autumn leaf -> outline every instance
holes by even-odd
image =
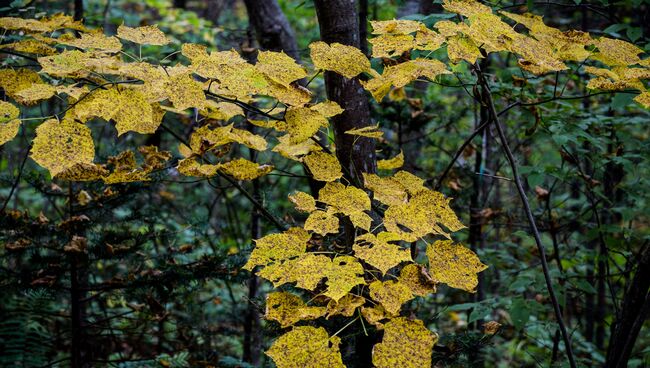
[[[371,67],[368,59],[358,48],[337,43],[328,44],[324,42],[319,41],[309,44],[310,55],[316,69],[332,71],[347,78],[353,78],[362,73],[366,72],[372,74],[377,74]]]
[[[19,118],[20,111],[17,107],[10,103],[4,101],[0,101],[0,146],[11,140],[17,135],[21,122]]]
[[[243,269],[251,271],[256,266],[264,266],[270,263],[284,260],[292,257],[299,256],[305,253],[310,234],[302,228],[294,227],[282,233],[266,235],[262,238],[255,240],[255,248],[252,252],[246,264]]]
[[[426,253],[429,263],[429,271],[433,279],[437,282],[444,283],[451,287],[464,290],[470,292],[474,292],[478,282],[477,274],[487,268],[471,250],[450,240],[441,240],[427,246]]]
[[[304,227],[305,230],[312,231],[323,236],[330,234],[338,233],[339,229],[339,219],[330,213],[320,210],[316,210],[311,212],[305,222]]]
[[[79,163],[92,164],[95,152],[94,144],[91,134],[90,129],[84,125],[68,119],[61,120],[51,119],[46,121],[36,128],[36,136],[33,141],[33,146],[31,150],[31,156],[33,160],[43,167],[49,170],[51,176],[53,177]]]
[[[315,180],[329,182],[333,181],[342,177],[341,166],[336,156],[328,153],[317,151],[318,152],[313,152],[303,158],[303,162],[305,163]]]
[[[376,126],[368,126],[360,128],[354,129],[349,130],[344,133],[346,134],[360,136],[371,138],[378,139],[382,137],[384,133],[379,129],[378,125]]]
[[[262,165],[253,162],[243,158],[240,158],[221,164],[219,170],[224,173],[238,180],[252,180],[265,175],[272,171],[274,167],[271,165],[262,164]]]
[[[340,338],[336,337],[330,337],[325,329],[321,327],[301,326],[294,328],[277,339],[266,353],[270,357],[271,357],[278,368],[320,368],[324,367],[335,368],[345,368],[339,350]]]
[[[432,357],[431,356],[433,348],[438,339],[437,335],[429,331],[420,320],[412,320],[402,317],[392,319],[384,325],[384,334],[381,343],[376,344],[373,348],[372,357],[373,364],[378,368],[393,368],[397,367],[410,368],[430,368],[432,363]]]
[[[399,236],[395,234],[387,232],[382,232],[376,235],[369,233],[357,236],[353,245],[353,249],[355,256],[363,260],[372,266],[380,270],[385,275],[389,270],[403,262],[412,262],[412,260],[409,249],[401,249],[398,245],[389,243],[401,240]]]
[[[410,291],[415,295],[425,297],[432,293],[436,293],[436,283],[425,268],[421,265],[412,263],[406,265],[401,269],[399,279],[398,277],[399,282],[409,287]]]
[[[377,165],[378,169],[383,170],[390,170],[399,168],[403,166],[404,164],[404,153],[400,149],[400,153],[395,156],[395,157],[388,159],[378,160]]]
[[[346,317],[351,317],[354,313],[358,307],[362,306],[365,302],[365,298],[352,294],[348,294],[343,297],[337,301],[331,300],[328,303],[326,309],[326,319],[328,319],[332,316],[339,315]]]
[[[293,144],[299,143],[309,139],[322,127],[327,127],[329,123],[326,117],[316,110],[304,107],[293,107],[288,109],[285,115],[287,126],[287,130],[289,137],[289,142]]]
[[[374,281],[369,286],[369,294],[373,300],[381,304],[386,311],[392,315],[398,315],[403,304],[412,299],[414,296],[407,285],[391,280],[387,281]]]
[[[318,318],[324,315],[326,311],[325,307],[307,306],[300,297],[294,294],[286,292],[275,292],[267,294],[266,303],[265,319],[278,321],[283,328],[294,324],[302,320],[309,320]]]
[[[160,46],[165,45],[171,42],[158,28],[156,25],[131,28],[122,24],[117,28],[117,37],[139,44],[147,45],[158,45]]]

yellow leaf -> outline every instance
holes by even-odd
[[[307,306],[300,297],[294,294],[286,292],[274,292],[268,294],[266,298],[266,304],[265,319],[272,320],[279,322],[282,328],[290,326],[302,320],[306,320],[317,319],[325,314],[325,307]]]
[[[443,8],[450,12],[457,13],[466,17],[480,14],[485,13],[491,14],[492,12],[491,8],[478,2],[474,0],[443,0]]]
[[[379,130],[379,126],[377,125],[375,126],[368,126],[360,128],[354,129],[349,130],[345,132],[345,134],[361,136],[371,138],[378,139],[382,137],[383,135],[383,131]]]
[[[303,107],[292,107],[287,110],[285,116],[287,127],[287,131],[290,137],[290,143],[295,144],[308,140],[322,127],[327,127],[329,123],[326,117],[319,112],[309,108]]]
[[[152,145],[148,146],[142,146],[137,149],[143,156],[146,163],[142,166],[154,169],[160,169],[164,168],[166,162],[171,159],[171,153],[167,151],[159,151],[157,146]]]
[[[109,165],[113,165],[113,171],[107,176],[102,178],[105,184],[110,184],[134,182],[147,181],[151,180],[148,175],[152,170],[148,167],[146,168],[138,167],[135,158],[134,151],[128,150],[122,152],[116,156],[109,158]]]
[[[382,178],[374,174],[363,173],[364,181],[364,185],[367,189],[372,190],[374,195],[373,198],[382,203],[388,205],[397,205],[407,203],[408,195],[403,185],[398,181],[391,177]]]
[[[310,234],[302,228],[294,227],[282,233],[266,235],[262,238],[255,240],[255,248],[252,252],[247,263],[243,268],[250,271],[256,266],[266,265],[273,262],[277,262],[304,254],[307,247],[307,243],[310,238]]]
[[[460,35],[456,35],[447,39],[447,51],[449,60],[454,64],[464,60],[471,64],[474,64],[478,58],[482,58],[482,56],[479,49],[472,39],[467,36]]]
[[[105,169],[103,165],[96,164],[92,163],[78,163],[73,166],[63,171],[56,176],[59,179],[64,180],[81,182],[82,181],[92,181],[101,180],[105,177],[109,175],[109,171]]]
[[[593,55],[593,59],[600,61],[609,66],[626,66],[636,64],[641,61],[639,54],[643,53],[643,50],[628,42],[620,40],[605,37],[602,37],[593,42],[599,51]]]
[[[174,107],[180,110],[184,110],[191,107],[202,109],[206,104],[206,100],[202,85],[202,84],[195,80],[188,74],[178,74],[169,78],[165,85],[166,90],[168,91],[168,96]]]
[[[340,106],[339,104],[333,101],[327,100],[310,107],[310,109],[318,112],[325,117],[328,118],[341,114],[344,110]]]
[[[313,152],[303,158],[303,162],[306,164],[314,179],[320,181],[330,182],[342,177],[341,167],[335,155],[322,152]]]
[[[417,50],[434,51],[440,48],[446,39],[443,35],[427,28],[424,28],[417,31],[415,38],[415,42],[414,49]]]
[[[330,317],[335,315],[339,315],[347,317],[351,317],[354,313],[358,307],[362,306],[365,302],[365,298],[351,294],[347,294],[338,301],[330,300],[327,305],[326,310],[327,314],[326,319]]]
[[[273,344],[266,354],[273,359],[277,368],[320,368],[324,367],[333,368],[345,368],[339,350],[340,338],[336,337],[330,337],[325,329],[321,327],[317,328],[309,326],[299,326],[294,328],[289,332],[279,337]]]
[[[382,342],[377,344],[373,347],[372,358],[373,364],[378,368],[393,368],[397,367],[406,368],[430,368],[432,364],[432,359],[431,357],[433,348],[438,339],[437,335],[428,330],[420,320],[410,320],[403,317],[399,317],[391,320],[385,324]]]
[[[424,185],[424,180],[406,171],[399,171],[392,177],[397,181],[404,187],[408,194],[412,195],[412,196],[421,191],[428,190]]]
[[[1,145],[13,139],[16,135],[19,129],[20,123],[21,123],[19,119],[20,111],[17,107],[10,103],[4,101],[0,101],[0,145]]]
[[[16,98],[19,91],[29,88],[34,84],[44,84],[37,72],[24,68],[16,70],[12,69],[0,69],[0,86],[9,97]]]
[[[465,227],[460,222],[454,212],[449,206],[449,199],[446,199],[442,193],[427,190],[421,191],[414,195],[407,204],[393,205],[386,210],[384,217],[384,225],[387,231],[393,232],[400,235],[403,240],[411,242],[416,241],[420,238],[430,234],[440,235],[450,238],[445,228],[452,232],[457,231]]]
[[[117,59],[110,57],[95,57],[91,54],[76,50],[66,50],[58,54],[50,56],[39,57],[37,60],[42,67],[41,71],[55,77],[66,77],[79,78],[87,76],[92,71],[99,73],[108,73],[117,69]]]
[[[363,212],[370,210],[371,206],[370,200],[366,192],[361,189],[351,186],[344,186],[343,184],[335,182],[328,182],[319,192],[318,200],[331,206],[334,213],[341,213],[349,217],[355,226],[363,228],[367,230],[370,224],[370,217]]]
[[[441,240],[427,246],[426,253],[429,263],[429,270],[432,278],[437,282],[444,283],[451,287],[464,290],[470,292],[474,292],[478,282],[477,274],[487,268],[471,250],[450,240]]]
[[[387,312],[393,315],[398,315],[403,304],[414,297],[409,288],[409,287],[401,283],[391,280],[383,282],[381,281],[374,281],[369,286],[369,293],[372,299],[381,304]]]
[[[245,116],[243,109],[239,106],[235,104],[227,102],[218,102],[211,100],[206,100],[204,107],[199,113],[211,119],[227,121],[233,117],[238,116]]]
[[[23,30],[31,32],[51,32],[59,29],[66,28],[84,31],[86,30],[82,23],[74,20],[71,16],[67,16],[62,14],[56,14],[51,17],[45,17],[39,20],[33,19],[26,19],[7,17],[0,18],[0,28],[3,28],[7,30]]]
[[[267,141],[261,136],[251,133],[250,131],[236,128],[232,128],[230,132],[229,136],[232,141],[237,143],[242,144],[254,150],[263,151],[267,149]]]
[[[401,152],[394,157],[390,159],[380,160],[378,160],[377,165],[378,169],[385,170],[390,170],[399,168],[403,166],[404,162],[404,156],[403,151],[399,150]]]
[[[389,91],[391,87],[400,88],[405,86],[415,80],[422,77],[433,80],[438,76],[444,74],[451,74],[443,63],[437,60],[417,58],[419,59],[412,60],[392,66],[386,67],[381,75],[366,82],[362,82],[364,88],[370,92],[377,101],[381,101]]]
[[[162,121],[164,111],[156,104],[151,104],[140,90],[134,89],[113,87],[115,88],[97,90],[93,91],[90,95],[82,100],[73,108],[72,112],[76,118],[82,121],[86,121],[91,118],[98,117],[107,121],[114,120],[116,123],[116,128],[119,136],[129,131],[133,131],[143,134],[151,134],[155,132]]]
[[[413,33],[424,28],[426,28],[425,25],[418,21],[410,20],[394,20],[380,21],[370,21],[372,29],[373,29],[372,33],[375,34],[408,34]]]
[[[15,51],[20,53],[24,53],[40,55],[48,56],[57,53],[56,49],[48,45],[44,42],[34,39],[24,39],[17,42],[1,45],[0,48],[5,49],[11,49]]]
[[[305,230],[312,231],[323,236],[330,234],[338,233],[339,229],[339,222],[338,218],[331,214],[327,212],[320,210],[316,210],[311,212],[305,222],[304,227]]]
[[[650,92],[647,91],[643,92],[634,98],[634,102],[635,101],[645,107],[650,109]]]
[[[414,36],[406,34],[382,34],[369,40],[372,46],[372,57],[377,58],[388,58],[402,55],[405,52],[412,50],[415,45],[415,40]]]
[[[103,52],[114,53],[121,51],[122,45],[120,41],[115,37],[111,36],[107,36],[100,30],[89,33],[81,33],[79,38],[77,38],[73,35],[69,34],[65,34],[57,39],[58,43],[61,44],[87,50],[98,50]]]
[[[365,284],[363,267],[354,256],[340,256],[333,259],[331,267],[325,276],[327,280],[326,284],[328,287],[324,295],[338,302],[342,298],[355,286]]]
[[[409,287],[410,291],[415,295],[425,297],[436,292],[436,284],[426,269],[426,268],[418,264],[408,264],[401,269],[399,279],[398,277],[399,282]]]
[[[288,196],[289,200],[294,204],[294,206],[298,211],[311,213],[316,210],[316,202],[314,198],[309,194],[301,191],[298,191]]]
[[[57,94],[65,94],[71,98],[75,101],[79,100],[82,96],[88,93],[89,91],[88,87],[84,85],[80,86],[74,85],[61,85],[56,87]]]
[[[274,167],[271,165],[262,165],[255,163],[243,158],[239,158],[222,164],[219,170],[224,173],[238,180],[253,180],[267,174],[272,171]]]
[[[364,72],[372,74],[376,74],[371,67],[370,62],[367,58],[358,48],[337,43],[333,43],[329,45],[324,42],[318,41],[309,44],[311,58],[316,69],[332,71],[347,78],[352,78]]]
[[[296,161],[302,161],[301,157],[310,153],[310,152],[317,151],[321,150],[321,148],[317,143],[312,140],[306,140],[302,142],[298,143],[291,143],[291,135],[285,135],[280,137],[277,137],[277,139],[280,143],[275,146],[272,151],[278,153],[284,157]]]
[[[290,86],[292,82],[306,77],[307,75],[306,70],[292,58],[283,52],[263,51],[259,51],[258,56],[258,60],[255,66],[259,71],[273,81],[281,85]]]
[[[488,52],[497,52],[507,50],[507,47],[518,34],[514,31],[512,27],[502,21],[500,17],[491,13],[478,13],[469,17],[470,26],[467,35],[473,40],[475,44],[479,46]]]
[[[384,275],[392,268],[403,262],[412,262],[412,260],[409,249],[402,249],[399,245],[390,243],[395,241],[399,242],[400,237],[395,234],[387,232],[381,232],[376,236],[371,233],[364,234],[356,237],[353,249],[355,256],[363,260],[370,265],[380,270]]]
[[[56,92],[56,88],[48,84],[42,83],[35,83],[26,89],[22,89],[15,94],[16,101],[24,105],[31,105],[41,101],[46,100],[52,97]]]
[[[381,305],[377,305],[372,307],[361,307],[361,313],[365,320],[369,323],[373,325],[379,330],[383,329],[384,324],[380,321],[387,319],[389,319],[393,316],[388,315],[385,309]]]
[[[310,253],[303,253],[300,257],[293,259],[288,259],[281,262],[277,262],[267,265],[257,273],[261,277],[266,279],[273,283],[276,288],[287,283],[296,283],[296,287],[312,291],[314,291],[321,281],[330,271],[332,267],[332,262],[327,256]]]
[[[31,150],[31,158],[41,166],[49,170],[52,177],[72,167],[76,164],[81,163],[92,164],[95,151],[90,129],[84,125],[68,119],[61,121],[51,118],[36,128],[36,136],[33,141],[33,146]]]
[[[158,28],[156,25],[150,26],[145,26],[133,28],[126,26],[123,24],[117,28],[117,37],[139,44],[158,45],[160,46],[165,45],[171,42]]]
[[[211,177],[216,175],[221,165],[202,164],[197,161],[193,158],[186,158],[178,162],[177,170],[183,175],[187,176],[204,177]]]

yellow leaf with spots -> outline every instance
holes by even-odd
[[[594,42],[594,44],[598,50],[593,56],[593,59],[600,61],[609,66],[626,66],[636,64],[641,61],[639,54],[643,53],[643,50],[631,43],[621,40],[613,39],[605,37],[601,37]]]
[[[418,192],[428,190],[424,185],[424,180],[406,171],[399,171],[392,177],[397,181],[406,189],[407,193],[413,196]]]
[[[176,109],[183,110],[192,107],[202,109],[206,104],[206,100],[202,84],[195,80],[188,74],[182,74],[182,73],[169,78],[165,85],[169,99]]]
[[[324,367],[333,368],[345,368],[342,362],[341,354],[339,350],[340,338],[335,336],[331,338],[323,327],[300,326],[294,328],[277,339],[266,353],[270,357],[271,357],[278,368],[320,368]]]
[[[327,305],[326,310],[327,314],[326,319],[330,317],[335,315],[339,315],[347,317],[351,317],[354,313],[358,307],[362,306],[365,302],[365,298],[355,295],[351,294],[347,294],[338,301],[330,300]]]
[[[458,63],[463,60],[464,60],[471,64],[474,64],[478,58],[482,58],[481,52],[473,40],[467,36],[460,35],[456,35],[447,39],[447,51],[449,60],[453,63]]]
[[[132,28],[121,24],[117,30],[117,37],[139,44],[150,45],[157,45],[159,46],[166,45],[171,42],[156,25],[150,26],[144,26]]]
[[[418,192],[411,198],[407,204],[395,205],[390,206],[386,211],[384,217],[384,225],[387,231],[393,232],[400,235],[402,240],[412,242],[429,234],[441,235],[449,238],[447,231],[454,232],[465,227],[458,219],[455,213],[449,206],[449,199],[445,198],[442,193],[427,190]]]
[[[292,58],[283,52],[265,51],[259,51],[257,63],[254,65],[259,71],[274,82],[284,86],[290,86],[292,82],[299,80],[307,76],[305,69]]]
[[[3,28],[7,30],[23,30],[31,32],[51,32],[59,29],[68,28],[82,31],[86,31],[86,29],[81,22],[76,21],[70,16],[62,14],[56,14],[50,17],[45,17],[38,20],[34,19],[27,19],[7,17],[0,18],[0,28]]]
[[[239,106],[235,104],[227,102],[218,102],[211,100],[206,100],[204,107],[199,113],[211,119],[227,121],[233,117],[238,116],[245,116],[244,110]]]
[[[304,227],[305,230],[312,231],[323,236],[330,234],[338,233],[339,229],[339,222],[338,218],[330,213],[320,210],[316,210],[311,212],[305,222]]]
[[[382,137],[384,133],[380,130],[378,125],[376,126],[368,126],[360,128],[354,129],[349,130],[345,132],[345,134],[361,136],[365,137],[370,138],[378,139]]]
[[[254,134],[247,130],[235,128],[232,128],[229,135],[233,142],[238,142],[236,143],[242,144],[250,148],[255,150],[262,151],[266,150],[268,144],[264,137]]]
[[[446,40],[445,36],[441,34],[427,28],[422,29],[417,31],[415,38],[415,42],[414,49],[419,50],[434,51],[440,48]]]
[[[306,250],[308,242],[310,238],[310,234],[302,228],[294,227],[282,233],[267,235],[259,239],[255,240],[255,248],[252,252],[247,263],[243,268],[250,271],[256,266],[264,266],[273,262],[277,262],[304,254]]]
[[[377,344],[373,347],[372,356],[373,364],[378,368],[393,368],[397,367],[406,368],[430,368],[432,364],[432,354],[433,348],[438,339],[437,335],[428,330],[420,320],[410,320],[403,317],[399,317],[391,320],[385,324],[382,342]]]
[[[486,13],[491,14],[493,10],[489,7],[480,3],[480,2],[473,0],[444,0],[443,3],[443,8],[450,12],[457,13],[466,17]]]
[[[77,38],[73,35],[69,34],[65,34],[57,39],[58,43],[68,46],[72,46],[78,48],[91,51],[98,50],[103,52],[114,53],[121,51],[122,45],[120,41],[115,37],[111,36],[107,36],[100,30],[87,33],[81,33],[79,38]]]
[[[359,285],[364,285],[365,281],[363,277],[364,273],[363,267],[354,256],[340,256],[333,259],[331,266],[325,276],[327,280],[326,284],[328,287],[324,294],[325,296],[329,297],[335,301],[338,301],[351,291],[354,286]]]
[[[364,234],[356,237],[353,249],[355,256],[363,260],[370,265],[380,270],[384,275],[392,268],[403,262],[412,262],[412,260],[409,249],[403,249],[398,245],[389,242],[399,242],[400,238],[398,235],[387,232],[381,232],[376,236],[371,233]]]
[[[16,98],[19,91],[29,88],[34,84],[44,84],[38,73],[28,69],[23,68],[18,70],[10,69],[0,69],[0,86],[9,97]]]
[[[408,34],[413,33],[426,27],[423,23],[413,20],[394,20],[378,21],[370,21],[372,29],[373,29],[372,34]]]
[[[310,43],[310,55],[316,69],[331,71],[341,75],[347,78],[353,78],[362,73],[366,72],[372,74],[377,74],[371,67],[370,62],[367,58],[358,48],[337,43],[328,44],[321,41]]]
[[[429,271],[432,278],[437,282],[446,284],[451,287],[464,290],[470,292],[474,292],[478,282],[477,274],[488,267],[480,261],[476,254],[467,248],[450,240],[441,240],[429,245],[426,250],[426,254],[429,261]]]
[[[417,264],[408,264],[401,269],[399,279],[398,277],[399,282],[409,287],[410,291],[415,295],[425,297],[436,292],[436,284],[424,266]]]
[[[276,137],[279,143],[273,147],[272,151],[278,153],[284,157],[296,161],[302,161],[302,157],[312,152],[321,150],[321,148],[317,143],[312,140],[306,140],[302,142],[298,143],[291,143],[291,135],[285,135],[280,137]]]
[[[305,253],[297,258],[285,260],[281,262],[277,262],[268,265],[259,271],[257,274],[273,283],[274,287],[278,287],[287,283],[296,283],[296,287],[312,291],[314,291],[321,281],[330,271],[332,267],[332,262],[327,256],[310,253]]]
[[[378,160],[377,165],[378,169],[385,170],[391,170],[399,168],[403,166],[404,164],[404,156],[403,151],[399,150],[401,152],[394,157],[389,159]]]
[[[0,146],[11,140],[17,135],[21,122],[18,118],[20,113],[20,111],[17,107],[10,103],[4,101],[0,101]]]
[[[489,53],[507,50],[508,46],[517,35],[517,34],[511,26],[502,21],[500,17],[491,13],[478,13],[469,17],[470,26],[467,35],[473,40],[475,44],[481,47]]]
[[[437,60],[417,58],[419,59],[411,60],[396,65],[386,67],[381,75],[366,82],[362,82],[364,88],[370,92],[377,101],[381,101],[386,94],[390,91],[391,87],[400,88],[405,86],[415,80],[422,77],[433,80],[438,76],[444,74],[451,74],[446,68],[445,64]]]
[[[374,326],[379,330],[383,329],[384,324],[381,321],[392,318],[381,305],[376,305],[372,307],[361,307],[361,313],[366,321]]]
[[[195,130],[190,137],[190,146],[193,152],[200,154],[211,150],[217,147],[233,142],[231,132],[233,128],[232,124],[211,129],[209,125],[205,125]]]
[[[36,136],[33,141],[33,145],[31,151],[31,158],[41,166],[49,170],[52,177],[72,167],[76,164],[81,163],[91,164],[94,158],[95,151],[90,129],[84,125],[68,119],[61,121],[54,119],[49,119],[36,128]]]
[[[316,319],[324,315],[326,310],[325,307],[307,306],[300,297],[294,294],[286,292],[274,292],[267,295],[266,300],[265,319],[272,320],[279,322],[282,328],[290,326],[302,320],[309,320]]]
[[[381,304],[388,313],[392,315],[398,315],[402,305],[414,297],[407,285],[391,280],[383,282],[381,281],[374,281],[369,286],[369,294],[373,300]]]
[[[100,73],[115,71],[117,68],[117,60],[109,57],[95,57],[91,54],[76,50],[66,50],[58,54],[50,56],[39,57],[38,61],[42,68],[40,71],[54,77],[68,77],[79,78],[87,76],[93,71]]]
[[[56,88],[51,85],[43,83],[35,83],[26,89],[22,89],[15,94],[16,101],[24,105],[32,105],[41,101],[46,100],[52,97],[56,92]]]
[[[1,45],[0,46],[1,49],[11,49],[17,52],[22,53],[34,54],[38,55],[42,55],[46,56],[55,54],[57,52],[56,49],[41,41],[33,39],[24,39],[17,42]]]
[[[340,183],[334,182],[329,182],[320,190],[318,200],[331,206],[334,213],[341,213],[350,217],[350,219],[355,226],[360,227],[367,230],[370,225],[371,219],[364,211],[370,210],[371,206],[370,200],[367,193],[361,189],[351,186],[346,186]]]
[[[369,40],[372,46],[372,57],[377,58],[388,58],[402,55],[404,53],[412,50],[415,45],[415,37],[407,34],[382,34]]]
[[[315,104],[309,108],[318,112],[322,115],[328,118],[341,114],[344,110],[340,106],[339,104],[333,101],[328,100]]]
[[[330,182],[342,177],[341,166],[335,155],[318,151],[320,152],[314,152],[304,157],[302,161],[306,164],[314,179],[320,181]]]
[[[269,173],[275,168],[271,165],[261,165],[243,158],[239,158],[228,162],[221,164],[220,171],[238,180],[253,180]]]
[[[298,191],[288,196],[289,200],[294,204],[294,206],[298,211],[311,213],[316,210],[316,202],[314,198],[309,194],[301,191]]]
[[[58,179],[72,181],[76,181],[80,182],[85,181],[92,181],[101,180],[105,177],[109,175],[109,173],[103,165],[91,163],[78,163],[73,166],[63,171],[56,176]]]
[[[203,177],[211,177],[217,175],[220,165],[207,164],[203,164],[199,163],[196,159],[192,158],[186,158],[179,161],[178,164],[177,169],[179,173],[186,176]]]
[[[308,140],[322,127],[327,127],[329,123],[326,117],[319,112],[309,108],[303,107],[292,107],[287,110],[285,116],[287,127],[287,131],[290,138],[290,143],[296,144]]]
[[[397,205],[407,203],[408,195],[403,185],[398,181],[391,177],[380,177],[374,174],[363,173],[364,183],[365,188],[373,191],[373,198],[378,201],[386,205]]]
[[[109,158],[109,165],[113,165],[113,171],[107,176],[102,178],[105,184],[110,184],[134,182],[147,181],[151,180],[149,173],[153,170],[149,167],[138,167],[135,158],[134,151],[128,150],[122,152],[116,156]]]
[[[635,101],[645,107],[650,109],[650,92],[647,91],[643,92],[634,98],[634,102]]]
[[[172,158],[170,151],[159,151],[157,146],[152,145],[148,146],[142,146],[138,148],[138,150],[144,158],[145,164],[142,166],[147,167],[154,169],[161,169],[165,167],[165,163]]]

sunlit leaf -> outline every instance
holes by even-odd
[[[347,78],[352,78],[362,73],[366,72],[372,74],[376,74],[372,69],[369,61],[365,55],[356,47],[344,45],[337,43],[328,44],[324,42],[319,41],[309,44],[310,55],[316,69],[332,71]]]
[[[400,182],[391,177],[380,177],[374,174],[370,174],[364,173],[363,175],[365,187],[373,191],[373,198],[378,201],[386,205],[397,205],[407,203],[408,196],[405,188]]]
[[[243,158],[239,158],[222,164],[219,170],[226,174],[231,176],[236,179],[241,180],[252,180],[265,175],[272,171],[274,167],[271,165],[261,164],[255,163]]]
[[[355,295],[351,294],[347,294],[338,301],[330,300],[326,307],[327,317],[328,320],[330,316],[339,315],[347,317],[351,317],[354,313],[358,307],[362,306],[365,302],[365,298]]]
[[[298,211],[311,213],[316,210],[316,202],[314,198],[309,194],[301,191],[298,191],[288,196],[289,200],[294,204],[294,206]]]
[[[320,210],[316,210],[311,212],[305,222],[304,227],[305,230],[312,231],[316,233],[324,236],[330,234],[338,233],[339,229],[339,222],[338,218],[330,213]]]
[[[420,320],[410,320],[403,317],[399,317],[391,320],[385,324],[382,342],[377,344],[373,347],[372,358],[373,364],[378,368],[393,368],[397,367],[410,368],[430,368],[432,364],[432,354],[433,348],[438,339],[437,335],[428,330]]]
[[[342,177],[341,166],[335,155],[319,151],[317,152],[313,152],[303,158],[303,162],[306,164],[314,179],[320,181],[330,182]]]
[[[398,235],[387,232],[381,232],[376,236],[371,233],[364,234],[356,237],[353,249],[355,256],[363,260],[370,265],[380,270],[385,275],[389,270],[403,262],[412,262],[411,254],[409,249],[402,249],[399,245],[389,243],[401,240]]]
[[[11,140],[17,135],[21,122],[18,118],[20,114],[20,110],[12,104],[4,101],[0,101],[0,146]]]
[[[279,322],[282,328],[290,326],[302,320],[309,320],[319,318],[325,314],[325,307],[307,306],[300,297],[294,294],[286,292],[275,292],[267,294],[266,303],[265,319],[272,320]]]
[[[345,368],[339,350],[340,338],[336,337],[330,337],[325,329],[321,327],[301,326],[294,328],[290,331],[276,339],[266,354],[271,357],[278,368],[320,368],[324,367],[335,368]]]
[[[379,281],[374,281],[369,286],[369,294],[373,300],[381,304],[386,311],[392,315],[398,315],[403,304],[412,299],[414,296],[411,292],[409,287],[399,282],[391,280],[385,282]]]
[[[400,149],[400,153],[395,156],[395,157],[388,159],[378,160],[377,165],[378,169],[385,170],[390,170],[399,168],[403,166],[404,164],[404,153]]]
[[[425,267],[421,265],[412,263],[406,265],[401,269],[399,279],[398,277],[399,282],[409,287],[410,291],[415,295],[425,297],[436,292],[436,284],[433,279],[429,274]]]
[[[33,146],[31,150],[31,158],[41,166],[49,170],[52,177],[80,163],[91,164],[94,158],[95,150],[93,141],[91,134],[90,129],[84,125],[68,119],[61,121],[55,119],[51,119],[46,121],[36,128],[36,136],[33,141]]]
[[[281,261],[286,259],[304,254],[307,246],[307,242],[310,238],[310,234],[302,228],[294,227],[282,233],[267,235],[259,239],[255,240],[255,247],[243,269],[251,271],[256,266],[263,266],[273,262]]]
[[[171,42],[158,28],[156,25],[150,26],[144,26],[132,28],[121,24],[117,30],[117,37],[139,44],[158,45],[165,45]]]

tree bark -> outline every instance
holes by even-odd
[[[84,13],[83,4],[83,0],[75,0],[74,3],[74,17],[73,15],[74,20],[81,21],[83,18]]]
[[[373,139],[344,134],[348,130],[364,127],[371,125],[368,101],[362,86],[357,78],[348,79],[333,72],[325,72],[325,82],[328,99],[338,103],[344,109],[343,113],[331,119],[334,131],[337,157],[344,169],[346,179],[353,185],[360,186],[363,182],[362,173],[376,173],[375,143]],[[315,4],[322,40],[327,43],[338,43],[359,48],[360,43],[358,19],[355,0],[315,0]]]
[[[249,20],[255,30],[257,38],[261,48],[265,50],[283,51],[297,61],[300,59],[295,35],[287,19],[279,5],[277,0],[244,0],[247,10],[249,16]]]

